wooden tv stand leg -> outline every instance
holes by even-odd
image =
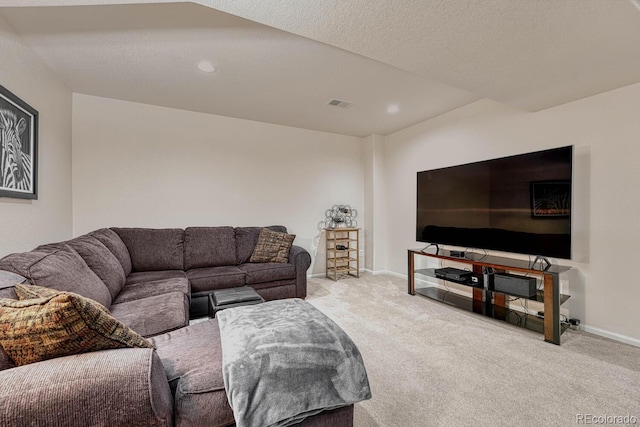
[[[415,256],[412,250],[408,250],[408,275],[407,273],[408,280],[408,293],[411,295],[415,295],[415,275],[414,271],[415,265]]]
[[[559,281],[558,276],[553,274],[544,274],[543,277],[544,291],[544,337],[545,341],[558,345],[560,345],[560,304]]]

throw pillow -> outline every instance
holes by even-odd
[[[263,228],[260,233],[256,246],[250,259],[250,262],[258,263],[265,262],[275,262],[284,263],[288,262],[289,252],[296,235],[294,235],[282,232],[278,232]]]
[[[19,300],[47,297],[55,296],[62,292],[54,289],[53,289],[35,285],[29,285],[17,284],[14,289],[17,296]],[[82,297],[89,303],[93,304],[96,308],[101,310],[108,314],[110,314],[109,310],[101,304],[89,298]]]
[[[63,356],[106,349],[132,347],[152,348],[151,344],[128,327],[111,316],[95,302],[76,294],[65,292],[55,292],[55,294],[43,297],[20,300],[0,299],[0,344],[14,363],[18,366]]]
[[[36,298],[54,296],[61,292],[53,289],[35,285],[30,285],[16,284],[14,289],[17,295],[20,300]]]

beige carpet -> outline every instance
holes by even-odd
[[[541,335],[508,324],[444,305],[421,296],[409,296],[406,291],[406,280],[390,276],[364,274],[360,279],[352,278],[337,281],[315,278],[309,280],[307,300],[333,319],[351,336],[361,351],[367,368],[373,395],[373,399],[356,405],[355,426],[566,426],[579,425],[579,417],[636,416],[640,426],[640,349],[579,331],[570,330],[562,334],[562,346],[545,343]]]

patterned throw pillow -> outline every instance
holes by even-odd
[[[55,289],[34,285],[29,285],[17,284],[14,289],[16,294],[20,300],[46,297],[55,296],[62,292]],[[110,314],[109,310],[101,304],[89,298],[83,297],[87,302],[93,304],[96,308],[101,310],[108,314]]]
[[[100,304],[73,293],[55,291],[47,296],[20,300],[0,299],[0,344],[14,363],[18,366],[63,356],[106,349],[132,347],[152,348],[151,344],[128,327],[111,316]],[[54,290],[43,288],[50,292]]]
[[[263,228],[260,233],[257,243],[249,262],[259,263],[264,262],[272,262],[287,263],[290,249],[295,238],[295,235],[282,232],[278,232]]]
[[[16,294],[20,300],[36,298],[54,296],[61,292],[53,289],[35,285],[30,285],[16,284],[14,288]]]

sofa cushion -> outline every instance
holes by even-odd
[[[120,237],[125,244],[131,257],[133,271],[179,270],[184,269],[184,230],[180,229],[161,229],[139,228],[112,228]]]
[[[284,263],[246,263],[237,267],[246,273],[246,283],[250,285],[260,283],[291,279],[295,279],[296,275],[295,266],[292,264]]]
[[[67,241],[64,241],[60,242],[56,242],[43,244],[36,247],[33,251],[44,252],[53,252],[57,250],[68,250]]]
[[[236,261],[236,251],[235,232],[233,227],[190,227],[185,229],[184,239],[185,265],[185,270],[196,268],[235,265]]]
[[[108,228],[103,228],[89,233],[89,235],[93,236],[107,247],[119,261],[123,269],[125,276],[128,276],[132,270],[132,265],[129,252],[126,246],[120,237],[112,230]]]
[[[10,271],[0,270],[0,289],[10,288],[14,286],[19,283],[24,283],[27,279],[23,276],[19,274]]]
[[[206,425],[215,426],[224,426],[233,424],[234,420],[233,413],[227,399],[222,372],[222,356],[219,327],[215,318],[197,323],[173,332],[150,338],[165,368],[165,372],[175,396],[175,409],[176,425],[202,426]]]
[[[14,272],[27,278],[32,284],[62,291],[72,292],[94,300],[107,307],[111,304],[112,298],[110,292],[102,280],[89,268],[80,255],[69,246],[64,250],[59,249],[48,252],[35,251],[8,255],[0,260],[0,269]]]
[[[144,282],[128,285],[123,288],[118,296],[114,299],[113,303],[118,304],[124,302],[131,301],[148,297],[153,296],[166,294],[172,292],[179,292],[186,295],[190,295],[190,288],[188,280],[185,278],[175,278],[171,279],[164,279],[148,282]]]
[[[16,365],[23,365],[62,356],[111,348],[142,347],[150,348],[151,344],[108,314],[105,310],[99,309],[95,303],[79,295],[67,292],[60,292],[47,297],[19,300],[0,299],[0,343]]]
[[[219,267],[213,267],[187,270],[187,277],[191,285],[191,289],[193,293],[202,292],[206,292],[219,289],[245,285],[245,272],[235,266],[223,266]]]
[[[158,270],[160,271],[133,272],[127,277],[126,281],[125,286],[134,284],[139,283],[150,282],[159,280],[163,280],[185,278],[187,277],[186,273],[182,270]]]
[[[13,285],[12,287],[0,288],[0,298],[14,299],[18,299],[17,294],[16,296],[15,292]]]
[[[261,231],[263,227],[235,227],[236,245],[236,264],[242,264],[248,262],[256,246]],[[266,227],[271,230],[281,232],[287,232],[287,227],[275,225]]]
[[[266,228],[263,228],[260,233],[258,241],[250,259],[250,262],[255,263],[267,262],[286,263],[288,262],[289,254],[295,236],[287,233],[273,231]]]
[[[113,299],[117,296],[125,282],[125,276],[124,271],[120,263],[113,253],[102,243],[94,237],[90,236],[82,236],[67,242],[84,260],[91,270],[105,283],[111,294]]]
[[[117,319],[128,326],[142,336],[146,337],[155,335],[181,328],[188,325],[189,317],[189,301],[188,296],[180,292],[171,292],[169,293],[125,302],[117,304],[113,304],[110,308],[112,315]]]

